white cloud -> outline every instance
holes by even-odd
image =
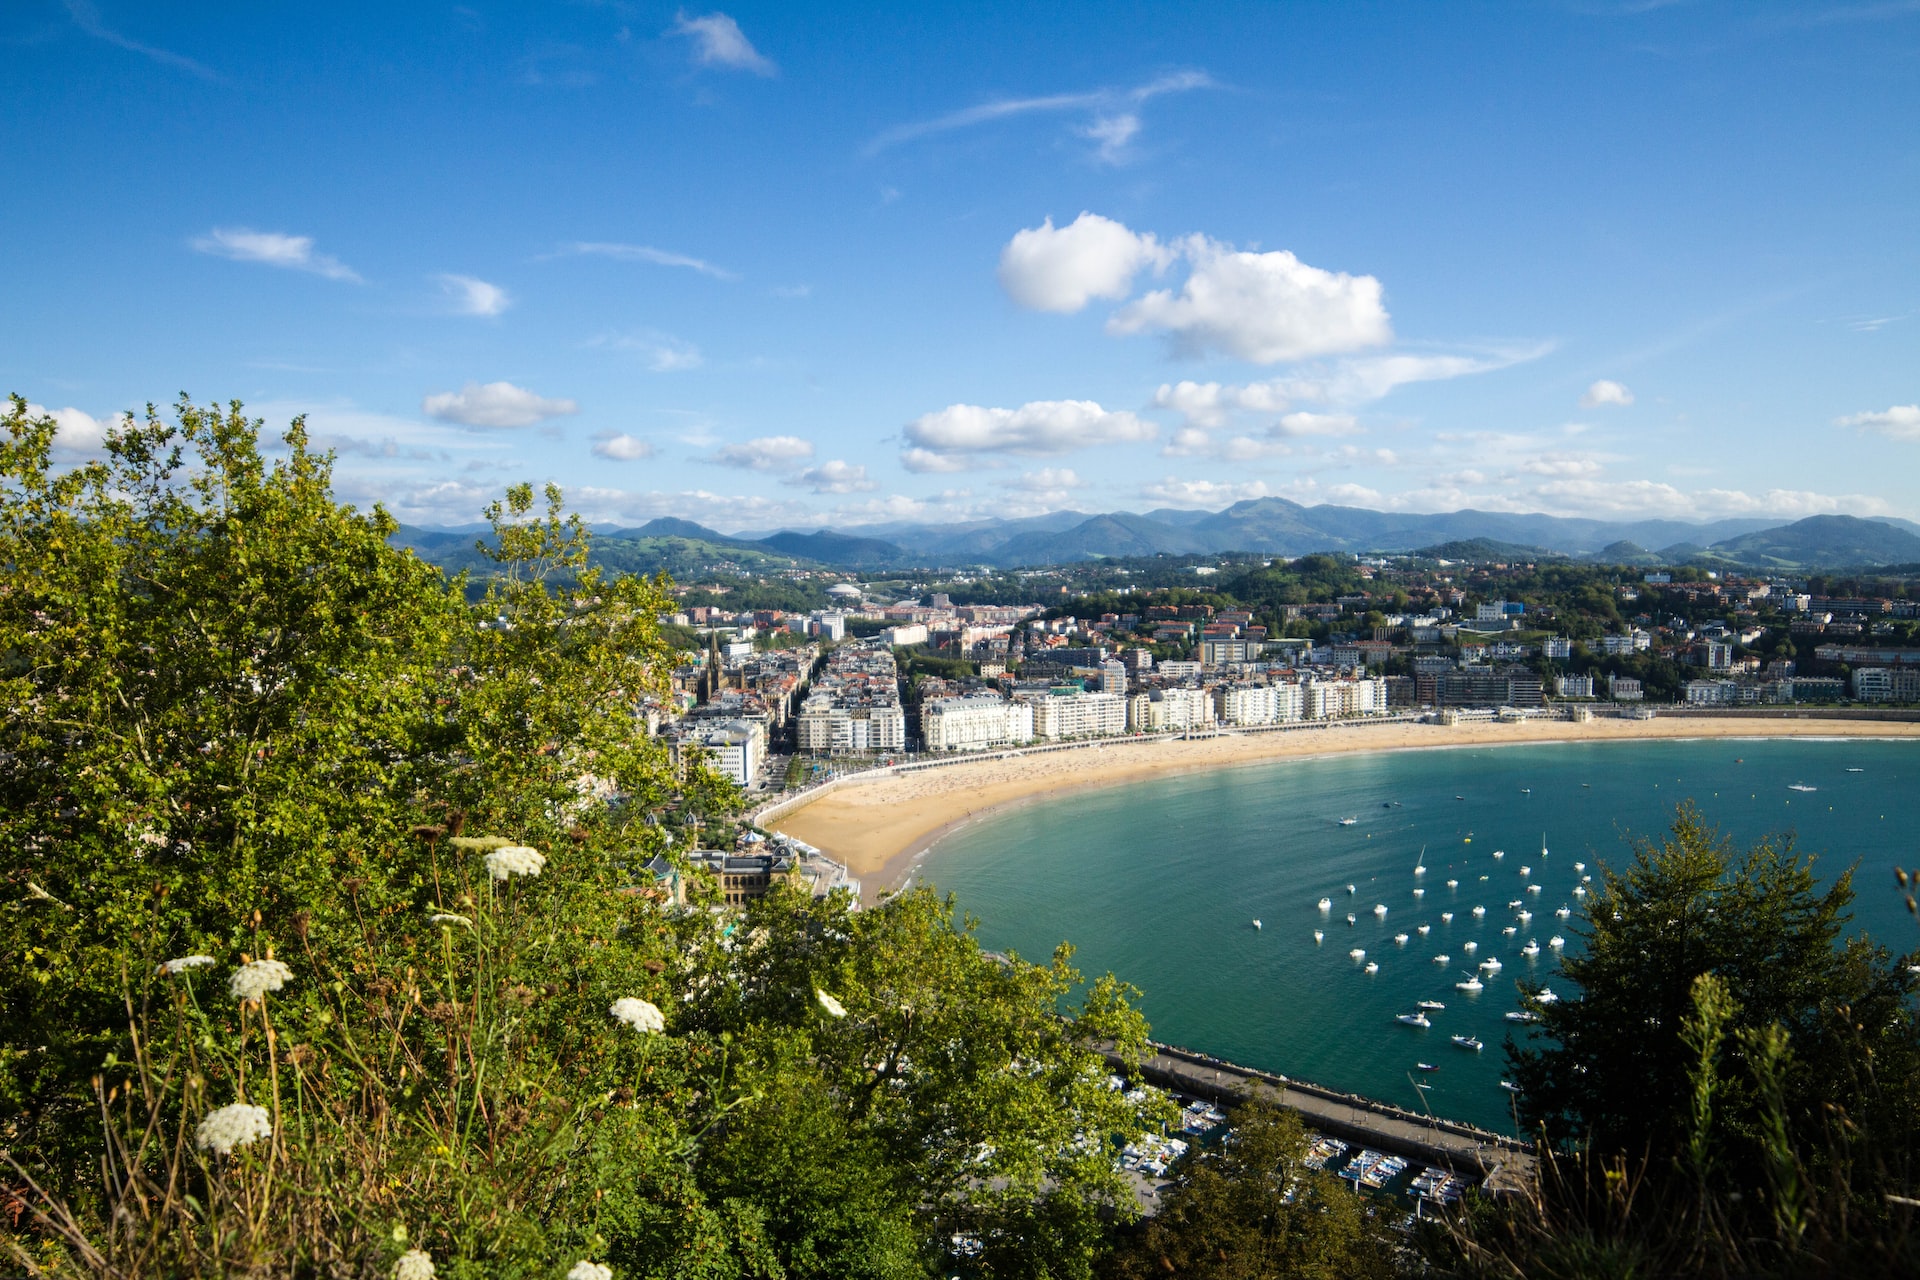
[[[1617,381],[1602,379],[1592,383],[1582,395],[1579,403],[1582,408],[1592,408],[1604,406],[1628,406],[1634,404],[1634,396],[1631,390]]]
[[[653,457],[655,450],[652,444],[631,434],[607,431],[596,434],[590,451],[594,456],[615,461],[633,461]]]
[[[704,357],[697,345],[666,333],[650,330],[643,330],[632,333],[599,336],[590,341],[587,346],[634,353],[649,371],[659,373],[678,372],[694,369],[703,365]]]
[[[1213,87],[1214,81],[1203,71],[1177,71],[1127,90],[1102,89],[1084,92],[996,99],[928,120],[896,126],[881,133],[864,150],[869,157],[891,147],[927,136],[1034,114],[1087,113],[1092,119],[1077,132],[1099,144],[1095,158],[1113,164],[1124,158],[1124,148],[1140,130],[1139,108],[1152,99],[1164,95]]]
[[[51,409],[29,402],[25,411],[30,418],[52,416],[57,426],[52,448],[56,456],[75,458],[94,456],[102,453],[108,433],[130,424],[131,417],[123,412],[103,418],[97,418],[77,408],[69,407]]]
[[[1123,308],[1109,320],[1108,331],[1118,334],[1163,331],[1181,355],[1197,356],[1218,352],[1264,365],[1381,345],[1392,340],[1391,323],[1382,303],[1382,286],[1376,278],[1329,271],[1304,264],[1289,251],[1249,252],[1200,236],[1182,239],[1178,248],[1194,265],[1180,292],[1157,289]]]
[[[998,271],[999,282],[1016,303],[1029,309],[1067,313],[1081,310],[1094,297],[1118,301],[1130,293],[1134,276],[1143,268],[1167,266],[1173,255],[1150,234],[1135,233],[1121,223],[1084,211],[1070,225],[1056,229],[1049,216],[1040,227],[1017,231],[1002,251]]]
[[[1865,495],[1834,495],[1808,491],[1773,489],[1758,493],[1727,489],[1682,490],[1672,485],[1657,481],[1580,478],[1548,482],[1520,495],[1528,504],[1556,511],[1571,509],[1598,516],[1659,516],[1686,519],[1702,519],[1746,515],[1796,519],[1811,515],[1839,513],[1866,515],[1882,514],[1888,507],[1883,500]]]
[[[605,257],[618,261],[637,262],[688,269],[720,280],[734,281],[740,278],[736,273],[699,258],[650,246],[608,242],[574,242],[562,247],[560,254]]]
[[[1603,464],[1595,458],[1567,455],[1544,455],[1527,459],[1519,464],[1518,471],[1525,474],[1549,477],[1576,477],[1597,475],[1604,470]]]
[[[1300,411],[1284,415],[1270,430],[1270,434],[1279,437],[1342,436],[1362,434],[1363,430],[1352,415],[1341,413],[1319,413]]]
[[[914,447],[903,450],[900,457],[901,464],[908,471],[921,474],[953,473],[967,470],[969,465],[965,459],[952,457],[926,449]]]
[[[1109,412],[1091,400],[1035,400],[1016,409],[991,409],[981,405],[956,404],[914,419],[905,429],[909,449],[901,458],[910,471],[918,469],[907,457],[925,449],[950,458],[957,454],[1010,453],[1030,457],[1044,457],[1102,445],[1121,444],[1154,438],[1154,425],[1122,410]]]
[[[818,516],[809,504],[755,495],[723,494],[701,489],[673,491],[628,491],[614,488],[587,486],[566,491],[568,500],[589,522],[642,522],[664,516],[680,517],[726,531],[812,521]]]
[[[578,411],[577,402],[564,398],[546,398],[506,381],[485,384],[467,383],[460,391],[431,394],[422,401],[422,410],[430,417],[467,426],[507,428],[526,427],[550,418],[574,414]]]
[[[1143,498],[1170,506],[1201,508],[1220,508],[1241,501],[1269,496],[1272,491],[1265,482],[1230,483],[1201,480],[1182,480],[1169,476],[1159,482],[1143,486],[1139,493]]]
[[[256,231],[243,227],[213,228],[208,235],[195,238],[191,246],[199,252],[243,262],[256,263],[317,274],[330,279],[360,282],[361,276],[332,256],[315,253],[313,237]]]
[[[811,442],[792,435],[778,435],[752,439],[741,444],[728,444],[718,450],[711,460],[725,466],[761,472],[789,470],[814,455],[815,447]]]
[[[872,491],[878,486],[869,478],[864,465],[851,464],[841,460],[829,460],[799,473],[788,482],[820,494],[847,494]]]
[[[676,15],[675,25],[665,34],[691,38],[694,43],[694,60],[701,65],[743,70],[769,77],[777,74],[777,67],[751,44],[734,18],[719,12],[699,17],[690,17],[683,11]]]
[[[1003,482],[1003,487],[1029,493],[1048,493],[1071,490],[1085,487],[1086,482],[1071,468],[1043,468],[1032,472],[1024,472],[1016,479]]]
[[[512,298],[505,289],[474,277],[448,273],[435,277],[456,311],[464,315],[487,317],[498,316],[511,306]]]
[[[1907,441],[1920,441],[1920,404],[1892,406],[1885,410],[1865,412],[1836,419],[1836,426],[1853,427],[1881,434],[1893,439]]]

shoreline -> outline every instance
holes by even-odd
[[[1289,732],[1135,743],[1121,739],[1108,746],[1008,758],[993,755],[944,767],[895,775],[805,801],[767,825],[816,846],[862,881],[862,900],[871,903],[915,878],[924,855],[942,840],[980,818],[1035,801],[1150,778],[1336,755],[1537,744],[1734,738],[1920,739],[1920,723],[1836,718],[1747,719],[1673,716],[1644,721],[1610,719],[1445,725],[1405,722],[1334,721],[1321,728]]]

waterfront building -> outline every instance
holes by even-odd
[[[928,700],[921,708],[921,734],[925,748],[928,752],[994,748],[1025,743],[1034,738],[1032,702],[1011,700],[996,693],[978,693],[962,696]]]
[[[1901,666],[1889,667],[1867,667],[1855,669],[1852,674],[1855,699],[1865,702],[1920,702],[1920,668]]]
[[[1049,741],[1124,733],[1127,726],[1127,700],[1119,695],[1105,692],[1089,693],[1077,686],[1050,689],[1046,696],[1031,698],[1034,737]]]
[[[1608,697],[1615,701],[1641,701],[1644,697],[1644,689],[1640,679],[1614,675],[1608,675],[1607,679]]]

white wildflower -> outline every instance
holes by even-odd
[[[403,1254],[396,1262],[393,1272],[393,1280],[432,1280],[435,1275],[435,1266],[429,1253],[419,1249],[412,1249]]]
[[[835,1018],[844,1018],[847,1011],[840,1001],[823,989],[816,988],[815,992],[816,998],[821,1007],[830,1015]]]
[[[453,913],[433,913],[429,919],[431,924],[445,926],[466,926],[471,927],[472,921],[467,917]]]
[[[582,1259],[568,1271],[567,1280],[612,1280],[612,1271],[609,1266]]]
[[[194,968],[208,966],[215,963],[214,958],[206,955],[190,955],[165,961],[157,968],[160,974],[169,976],[178,974]]]
[[[230,1155],[235,1148],[271,1136],[273,1131],[269,1113],[266,1108],[244,1103],[235,1103],[218,1109],[208,1114],[197,1127],[196,1140],[199,1147],[212,1150],[221,1155]]]
[[[287,964],[273,959],[262,959],[244,964],[235,972],[230,982],[231,995],[243,1001],[259,999],[266,993],[280,990],[293,976]]]
[[[652,1002],[630,997],[617,999],[610,1007],[609,1012],[614,1019],[644,1033],[655,1033],[664,1031],[664,1015]]]
[[[538,877],[546,862],[545,856],[531,847],[507,844],[488,853],[485,860],[488,871],[495,881],[504,881],[513,875]]]
[[[133,838],[137,843],[150,847],[162,848],[170,844],[167,836],[150,828],[144,828],[135,833]]]

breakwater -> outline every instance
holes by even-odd
[[[1524,1189],[1535,1177],[1536,1158],[1531,1144],[1467,1124],[1413,1112],[1372,1099],[1249,1068],[1174,1046],[1151,1042],[1152,1054],[1132,1070],[1154,1086],[1206,1099],[1226,1108],[1249,1098],[1261,1098],[1298,1113],[1309,1128],[1340,1139],[1483,1178],[1488,1190],[1496,1194]],[[1117,1055],[1108,1054],[1115,1066],[1123,1065]]]

